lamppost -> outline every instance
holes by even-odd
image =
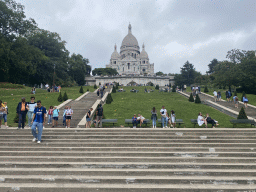
[[[52,84],[53,88],[53,92],[55,92],[55,65],[54,63],[54,68],[53,81],[53,86]]]

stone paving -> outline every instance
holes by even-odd
[[[191,129],[187,128],[175,129],[134,129],[124,128],[82,129],[44,128],[41,144],[33,143],[30,129],[18,130],[12,128],[0,130],[0,192],[7,192],[15,191],[22,192],[80,192],[84,191],[91,192],[127,192],[137,191],[141,192],[170,191],[205,192],[212,191],[221,192],[244,191],[251,192],[255,191],[256,173],[256,138],[255,129],[224,129],[220,128],[212,129]]]

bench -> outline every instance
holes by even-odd
[[[138,90],[130,90],[130,92],[137,93],[140,91]]]
[[[179,125],[179,127],[178,125],[179,129],[181,124],[185,124],[182,119],[177,119],[176,118],[175,123]],[[158,119],[158,123],[162,124],[161,125],[161,127],[163,127],[161,119],[162,118]]]
[[[233,125],[233,129],[235,125],[238,124],[251,124],[251,128],[253,124],[255,127],[255,123],[256,124],[254,120],[244,119],[231,119],[230,121]]]
[[[113,123],[113,127],[114,125],[114,124],[118,122],[118,120],[116,119],[102,119],[102,124],[105,123]]]
[[[129,124],[132,124],[132,119],[125,119],[125,124],[128,124],[129,127]],[[150,120],[149,119],[145,119],[142,124],[146,124],[147,127],[147,124],[151,123],[150,122]]]

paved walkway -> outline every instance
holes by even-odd
[[[222,100],[224,101],[217,101],[216,103],[223,106],[233,110],[234,111],[238,112],[239,114],[239,112],[244,105],[240,103],[238,104],[238,108],[235,108],[235,106],[234,102],[229,102]],[[245,109],[245,111],[248,117],[249,116],[253,118],[256,119],[256,108],[255,108],[248,106],[249,107]],[[202,93],[200,94],[199,95],[199,96],[202,102],[203,101],[209,100],[215,102],[214,98],[207,94],[203,93]],[[183,92],[189,94],[190,96],[191,92],[190,92]]]
[[[221,191],[225,192],[244,191],[255,191],[256,171],[256,140],[255,129],[226,129],[222,128],[210,129],[191,129],[187,128],[175,129],[131,129],[127,128],[103,129],[65,129],[59,128],[55,129],[47,128],[43,130],[42,144],[37,144],[32,142],[31,130],[18,130],[10,128],[0,130],[0,192],[7,192],[121,192],[130,192],[134,191],[145,192],[164,192],[168,191],[179,192],[198,192]]]
[[[89,93],[78,101],[74,100],[68,103],[67,105],[72,107],[73,113],[71,121],[71,128],[76,128],[78,124],[88,111],[98,99],[100,99],[95,92],[91,92]],[[58,127],[63,127],[63,123],[62,125],[63,119],[63,113],[65,106],[64,106],[59,109],[60,110],[60,114],[58,122]],[[107,89],[105,89],[104,94],[111,89],[109,88]],[[44,127],[51,127],[51,125],[47,125]],[[48,119],[47,117],[47,121],[48,123]]]

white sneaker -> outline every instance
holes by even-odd
[[[42,141],[37,141],[38,144],[42,143],[40,142]]]
[[[67,128],[67,127],[68,126],[64,127]]]
[[[168,128],[166,125],[165,128]]]
[[[31,141],[34,142],[38,139],[36,138],[35,138]]]

